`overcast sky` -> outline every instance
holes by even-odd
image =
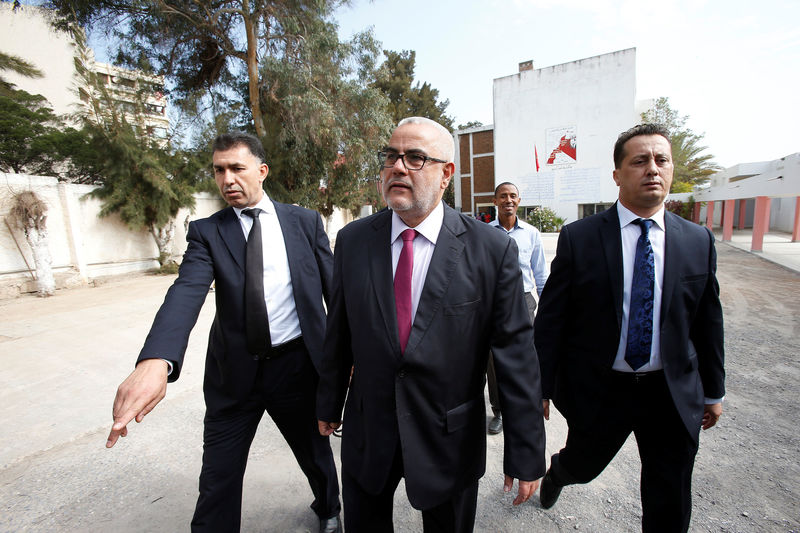
[[[386,0],[354,0],[351,6],[338,9],[336,16],[343,39],[371,26],[386,50],[416,50],[416,78],[439,90],[441,98],[450,100],[448,111],[458,124],[474,120],[492,124],[492,79],[518,73],[518,62],[533,59],[535,69],[633,47],[637,48],[637,99],[669,96],[672,107],[690,118],[687,125],[696,132],[706,132],[705,142],[717,163],[727,167],[738,163],[776,159],[800,150],[800,0],[675,0],[656,2],[641,0],[417,0],[392,1]]]

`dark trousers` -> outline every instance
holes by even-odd
[[[344,505],[345,532],[350,533],[393,533],[393,515],[394,495],[400,480],[403,476],[403,461],[398,442],[391,471],[384,487],[378,494],[368,493],[361,487],[356,479],[352,477],[343,469],[342,476],[342,493]],[[477,504],[478,484],[477,480],[449,500],[435,507],[422,510],[424,533],[471,533],[473,529]]]
[[[635,435],[642,465],[640,485],[643,514],[642,519],[642,532],[688,532],[691,510],[691,478],[698,445],[686,429],[671,398],[663,372],[655,372],[639,379],[629,374],[613,373],[607,409],[586,427],[575,427],[568,422],[569,429],[566,445],[551,461],[551,476],[557,485],[589,482],[601,473],[626,441],[632,431]]]
[[[200,493],[192,522],[192,532],[238,532],[240,528],[243,478],[250,446],[264,411],[269,414],[290,447],[301,469],[307,478],[314,497],[311,507],[322,520],[335,516],[340,512],[338,481],[333,456],[328,438],[319,434],[315,411],[315,399],[318,377],[306,349],[301,343],[278,358],[260,361],[256,385],[250,397],[244,401],[237,401],[216,391],[206,390],[206,414],[204,422],[204,443],[203,462],[199,484]],[[279,498],[280,494],[271,495]]]
[[[500,417],[501,413],[497,383],[492,354],[490,351],[487,369],[487,379],[490,403],[494,415]],[[535,316],[535,312],[537,305],[536,300],[530,291],[525,293],[525,298],[531,323],[533,324]]]

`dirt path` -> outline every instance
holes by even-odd
[[[0,302],[0,502],[0,531],[67,531],[96,532],[186,531],[194,506],[202,445],[202,369],[208,328],[214,312],[213,297],[208,299],[191,339],[181,380],[170,386],[165,402],[111,451],[103,449],[115,387],[130,370],[170,279],[144,276],[112,280],[96,288],[62,291],[49,301],[28,297]],[[723,417],[717,427],[703,434],[694,477],[692,531],[737,532],[800,532],[800,415],[798,411],[800,396],[800,276],[742,251],[719,244],[719,275],[725,312],[728,390]],[[639,530],[638,457],[634,443],[629,441],[607,470],[591,484],[567,488],[555,508],[544,512],[537,501],[512,509],[512,496],[502,493],[502,435],[489,437],[487,473],[480,485],[476,532],[622,532]],[[314,516],[307,508],[311,495],[297,466],[271,421],[265,416],[251,450],[243,507],[243,532],[317,532]],[[397,532],[422,531],[420,514],[410,509],[402,487],[397,492],[395,518]],[[554,416],[548,424],[548,454],[557,451],[565,440],[564,420]],[[339,441],[333,443],[337,459]]]

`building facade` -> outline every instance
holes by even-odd
[[[456,195],[462,211],[478,214],[482,208],[489,208],[495,184],[507,181],[515,183],[520,191],[521,205],[530,209],[540,206],[548,207],[570,222],[606,209],[617,198],[617,188],[613,180],[613,147],[619,133],[638,123],[640,115],[653,101],[636,101],[636,50],[632,48],[536,70],[531,60],[519,64],[519,73],[494,80],[493,99],[494,125],[455,132],[459,152],[456,185],[461,187]],[[490,171],[487,167],[490,160],[493,164]],[[492,140],[486,139],[491,131]]]

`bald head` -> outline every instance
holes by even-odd
[[[399,128],[405,125],[410,124],[426,125],[432,127],[437,133],[434,147],[438,153],[436,157],[443,159],[449,162],[453,161],[455,149],[453,138],[450,132],[442,125],[430,119],[422,117],[408,117],[401,120],[397,126]]]

